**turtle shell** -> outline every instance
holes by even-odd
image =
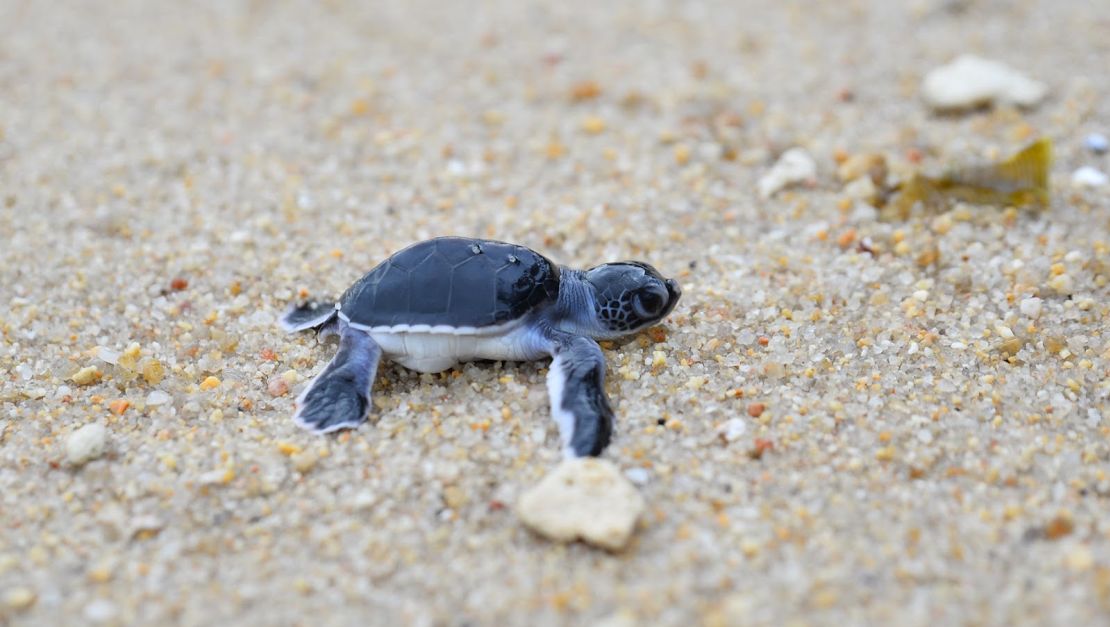
[[[340,313],[352,324],[374,330],[400,326],[420,327],[480,328],[503,324],[520,318],[542,304],[554,301],[558,296],[560,274],[558,266],[545,257],[525,247],[501,242],[457,237],[442,237],[415,244],[398,252],[380,264],[351,286],[339,300]]]

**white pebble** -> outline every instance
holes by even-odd
[[[1100,133],[1092,133],[1085,138],[1084,144],[1088,149],[1097,154],[1103,154],[1110,151],[1110,140],[1108,140],[1106,136]]]
[[[372,509],[378,502],[378,498],[375,493],[368,491],[364,491],[357,494],[352,501],[352,507],[356,510],[363,511]]]
[[[1032,107],[1044,99],[1048,91],[1047,86],[1026,76],[1002,63],[970,55],[963,55],[950,63],[932,70],[925,76],[922,86],[922,94],[927,104],[937,111],[961,110],[996,103]]]
[[[95,623],[102,623],[111,620],[116,614],[116,606],[110,601],[106,599],[97,599],[86,606],[84,610],[84,617],[89,621]]]
[[[1030,297],[1022,300],[1019,306],[1021,313],[1033,319],[1037,319],[1041,315],[1043,302],[1040,298],[1034,297]]]
[[[171,401],[171,396],[166,392],[159,390],[151,391],[146,398],[146,404],[150,406],[157,406],[166,404]]]
[[[868,176],[862,176],[848,183],[844,188],[844,193],[851,198],[863,201],[869,201],[877,196],[878,191],[872,179]]]
[[[130,523],[131,538],[142,533],[150,533],[160,531],[166,524],[160,519],[151,515],[136,516]]]
[[[737,418],[732,418],[719,428],[719,434],[728,442],[732,442],[742,438],[747,429],[747,423],[743,419]]]
[[[228,471],[218,469],[203,473],[196,479],[200,485],[212,486],[226,483],[226,480],[228,476]]]
[[[758,187],[760,195],[764,198],[769,198],[779,191],[790,186],[816,180],[816,163],[807,151],[798,147],[789,149],[782,155],[769,172],[758,180]]]
[[[1087,423],[1088,427],[1092,428],[1096,428],[1100,423],[1102,419],[1101,413],[1098,409],[1092,408],[1087,408]]]
[[[631,468],[625,471],[625,476],[633,483],[637,485],[645,485],[650,479],[650,473],[647,469],[639,467]]]
[[[103,455],[107,444],[107,430],[101,424],[92,423],[82,427],[70,434],[66,442],[66,455],[69,462],[74,465],[80,466]]]
[[[97,346],[97,356],[100,360],[113,365],[117,365],[119,360],[120,354],[119,352],[103,346]]]
[[[1079,187],[1101,187],[1110,182],[1110,178],[1104,173],[1091,166],[1083,166],[1073,172],[1071,180],[1073,185]]]

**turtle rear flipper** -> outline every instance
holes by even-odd
[[[336,319],[338,313],[333,304],[328,304],[317,301],[308,301],[301,305],[292,307],[280,318],[279,323],[283,330],[290,333],[311,329],[321,331],[326,324],[333,323]]]
[[[355,428],[366,420],[370,407],[370,392],[382,352],[378,344],[365,332],[343,325],[337,353],[325,368],[309,385],[297,400],[297,409],[293,420],[300,426],[318,433],[326,433],[345,428]]]

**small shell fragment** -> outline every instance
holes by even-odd
[[[68,461],[76,467],[103,456],[107,445],[107,431],[105,427],[96,423],[92,423],[79,428],[71,434],[66,441],[66,456]]]

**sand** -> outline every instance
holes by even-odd
[[[535,625],[578,624],[1099,624],[1110,613],[1110,406],[1110,193],[1070,185],[1073,169],[1110,163],[1082,147],[1087,133],[1110,130],[1110,6],[1095,2],[634,2],[482,3],[7,2],[0,13],[0,624]],[[471,365],[434,377],[387,365],[380,370],[372,423],[344,435],[317,438],[290,421],[294,396],[335,349],[276,329],[278,313],[303,295],[334,296],[393,250],[440,233],[491,237],[527,244],[570,266],[640,257],[683,282],[684,300],[661,329],[608,347],[609,392],[619,417],[619,436],[605,455],[636,480],[648,507],[635,538],[620,554],[545,541],[525,529],[512,510],[517,498],[559,463],[559,446],[544,387],[545,363]],[[1056,142],[1052,209],[1042,212],[959,206],[946,213],[883,223],[836,178],[837,158],[880,151],[896,173],[1003,156],[1042,134]],[[919,99],[921,76],[964,52],[995,59],[1049,85],[1049,99],[1030,111],[1002,108],[937,117]],[[804,148],[819,165],[814,184],[761,199],[755,185],[783,151]],[[90,422],[106,428],[85,432],[70,456],[68,436]]]

